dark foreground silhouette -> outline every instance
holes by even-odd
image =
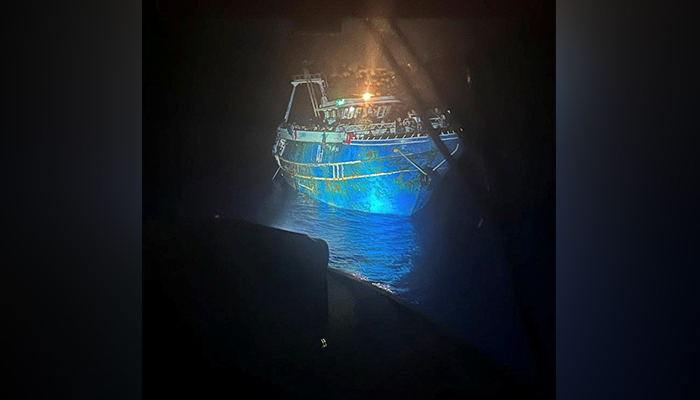
[[[291,397],[353,397],[428,398],[448,394],[477,394],[500,397],[523,392],[501,367],[475,350],[448,337],[427,319],[394,296],[368,283],[328,268],[328,247],[325,242],[302,235],[240,221],[213,219],[209,221],[169,226],[153,222],[144,226],[144,282],[143,286],[144,362],[144,395],[149,396],[216,396],[245,393]]]

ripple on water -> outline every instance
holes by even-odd
[[[276,214],[270,224],[278,228],[304,233],[325,240],[330,248],[329,267],[338,269],[374,283],[378,287],[397,294],[405,293],[408,289],[402,281],[403,277],[412,271],[421,253],[421,249],[415,227],[410,217],[372,214],[336,208],[323,203],[297,192],[283,194],[277,194],[268,204],[268,212],[274,209]]]

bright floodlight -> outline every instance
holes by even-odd
[[[367,92],[363,94],[363,100],[365,101],[369,101],[372,96],[369,92]]]

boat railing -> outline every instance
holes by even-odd
[[[398,139],[418,137],[427,137],[428,134],[425,132],[409,131],[398,132],[392,131],[388,134],[373,134],[364,136],[360,135],[357,139],[366,140],[375,140]],[[456,130],[443,130],[438,134],[445,135],[456,134]]]
[[[395,128],[395,122],[390,122],[388,123],[373,123],[365,125],[364,124],[360,125],[359,124],[351,125],[344,125],[337,127],[343,131],[364,132],[375,131],[379,130],[380,131],[384,131],[387,129]]]
[[[278,127],[278,131],[282,133],[286,132],[291,134],[295,130],[310,132],[342,132],[353,133],[354,138],[369,140],[382,139],[407,138],[427,135],[426,131],[413,128],[408,128],[402,127],[401,131],[397,131],[394,123],[378,123],[367,125],[345,125],[330,129],[301,127],[297,129],[287,126],[282,126]],[[454,129],[445,127],[440,130],[440,135],[451,134],[456,133]]]

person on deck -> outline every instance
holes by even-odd
[[[446,118],[444,114],[436,107],[434,109],[434,114],[437,118],[439,121],[439,127],[444,128],[446,127]]]
[[[402,121],[401,117],[397,117],[395,121],[395,129],[397,134],[401,134],[401,135],[405,134],[405,128]]]
[[[408,133],[414,133],[415,131],[415,122],[413,118],[407,118],[403,120],[403,126],[407,134]]]

